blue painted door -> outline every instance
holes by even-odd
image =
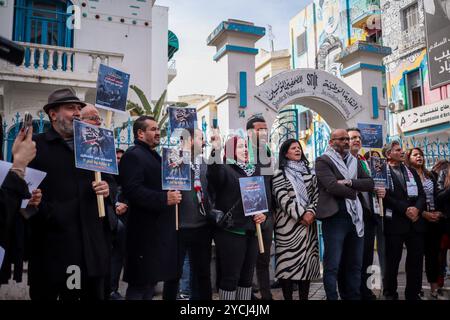
[[[66,47],[72,47],[72,38],[73,32],[66,27],[66,22],[69,15],[66,13],[67,7],[71,5],[71,1],[39,0],[17,0],[15,10],[15,23],[14,40],[39,44]],[[39,53],[35,52],[35,67],[38,67]],[[26,65],[29,66],[30,55],[27,51],[26,60]],[[49,58],[47,52],[43,58],[46,66]],[[55,54],[54,61],[50,65],[56,68],[57,57]],[[66,62],[63,56],[63,69],[65,69]]]

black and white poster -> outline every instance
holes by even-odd
[[[433,89],[448,83],[450,83],[450,0],[424,0],[427,50],[429,69],[429,74],[430,88]]]

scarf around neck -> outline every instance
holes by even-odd
[[[343,159],[341,155],[332,148],[328,147],[325,153],[335,165],[339,171],[345,179],[357,179],[358,166],[358,162],[357,158],[350,153]],[[363,213],[362,204],[357,196],[355,200],[345,198],[345,202],[347,211],[350,215],[352,219],[353,224],[355,225],[358,237],[364,237],[364,232]]]
[[[256,169],[255,165],[252,164],[248,162],[244,163],[239,162],[233,159],[227,159],[226,162],[228,164],[233,164],[237,166],[242,170],[244,171],[247,177],[249,177],[253,175]]]
[[[307,188],[305,184],[303,175],[310,173],[303,161],[293,161],[289,160],[286,164],[285,169],[286,176],[293,186],[296,197],[296,200],[299,205],[305,208],[309,204],[310,200],[307,190]]]

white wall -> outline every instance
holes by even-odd
[[[151,56],[152,57],[151,64],[151,85],[152,89],[151,93],[151,97],[154,101],[158,99],[167,87],[168,79],[168,15],[169,7],[154,6],[152,12],[152,29]]]
[[[124,54],[124,60],[120,69],[130,74],[130,84],[138,85],[149,97],[151,92],[151,44],[152,32],[151,23],[147,28],[141,21],[138,26],[127,23],[122,23],[118,21],[119,17],[113,17],[114,21],[110,22],[104,19],[108,15],[110,15],[118,9],[111,7],[105,9],[104,13],[99,13],[103,18],[98,20],[94,18],[82,18],[81,30],[75,30],[74,39],[74,47],[83,49],[104,51],[120,53]],[[135,100],[134,96],[130,95],[131,100]],[[152,10],[149,6],[148,10]]]
[[[8,39],[12,39],[13,35],[13,30],[14,8],[14,0],[4,0],[6,4],[6,5],[0,7],[0,36],[2,36]]]

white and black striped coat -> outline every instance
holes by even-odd
[[[311,211],[315,214],[318,201],[317,177],[312,173],[303,175],[304,180],[310,201],[310,204],[305,208],[301,207],[296,200],[295,192],[291,183],[282,170],[278,170],[274,175],[272,185],[272,190],[276,203],[274,232],[275,232],[276,275],[277,279],[305,280],[312,280],[320,278],[320,266],[319,255],[317,223],[315,222],[309,227],[304,226],[300,222],[305,211]]]

